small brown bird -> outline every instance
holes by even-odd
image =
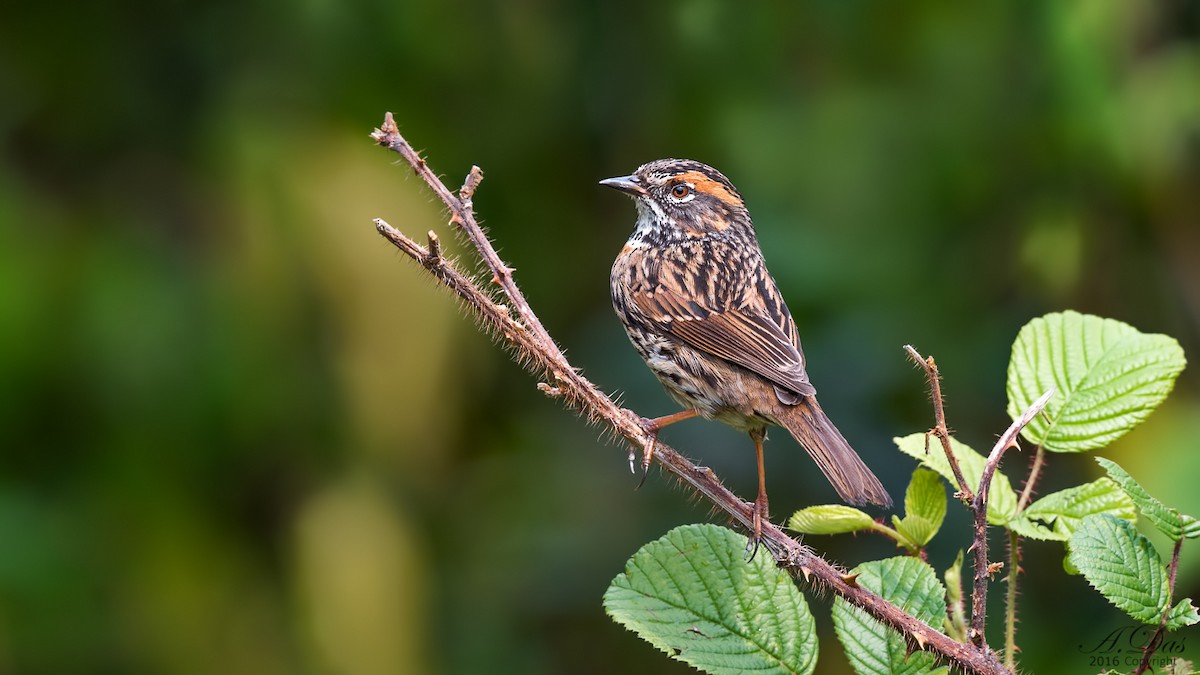
[[[728,179],[714,168],[692,160],[664,159],[644,164],[631,175],[599,181],[634,197],[637,210],[636,228],[614,263],[611,274],[611,291],[614,307],[637,351],[674,399],[686,408],[683,412],[642,422],[652,435],[664,426],[700,415],[748,432],[756,447],[759,487],[753,514],[754,546],[761,537],[762,522],[768,515],[762,447],[768,425],[784,426],[809,453],[838,493],[846,502],[891,506],[891,500],[882,485],[820,408],[807,373],[795,324],[766,265],[743,199]],[[653,450],[653,442],[643,458],[647,469]]]

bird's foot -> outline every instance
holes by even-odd
[[[635,490],[639,489],[644,485],[653,456],[658,433],[662,426],[657,420],[643,417],[630,410],[626,409],[637,421],[644,433],[649,436],[649,442],[643,447],[642,460],[642,477]],[[631,447],[628,456],[631,473],[637,474],[634,464],[636,454],[635,449]]]
[[[752,506],[752,536],[747,545],[746,554],[746,558],[747,562],[751,562],[757,553],[761,542],[762,536],[763,523],[769,521],[768,505],[768,501],[765,493],[760,493],[756,499]]]

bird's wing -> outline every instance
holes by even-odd
[[[631,301],[643,315],[665,333],[689,346],[739,365],[759,375],[786,392],[778,392],[782,401],[792,403],[798,400],[794,394],[811,395],[816,392],[808,380],[795,324],[772,278],[767,273],[760,254],[755,250],[756,260],[729,265],[739,259],[732,255],[689,255],[685,257],[666,256],[660,258],[656,283],[632,294]],[[701,259],[714,264],[701,272],[697,265]]]

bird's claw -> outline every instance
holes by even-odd
[[[763,522],[769,518],[768,513],[768,503],[765,494],[760,494],[755,502],[751,503],[752,511],[752,535],[747,544],[745,555],[746,562],[748,563],[752,561],[757,553],[762,539],[762,534]]]
[[[645,483],[653,456],[658,433],[661,428],[654,420],[638,415],[630,410],[625,410],[634,417],[644,433],[648,435],[650,439],[643,449],[642,466],[642,477],[635,489],[640,489]],[[631,447],[629,451],[628,459],[631,473],[637,474],[634,467],[635,449]]]

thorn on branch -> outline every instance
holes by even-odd
[[[852,587],[858,587],[857,579],[860,573],[853,573],[851,574],[846,574],[842,575],[842,580],[847,584]]]
[[[544,382],[537,383],[537,388],[549,397],[554,398],[561,396],[564,393],[562,388],[552,386]]]
[[[492,282],[499,285],[504,285],[506,280],[511,278],[515,268],[508,266],[500,265],[493,274]]]

